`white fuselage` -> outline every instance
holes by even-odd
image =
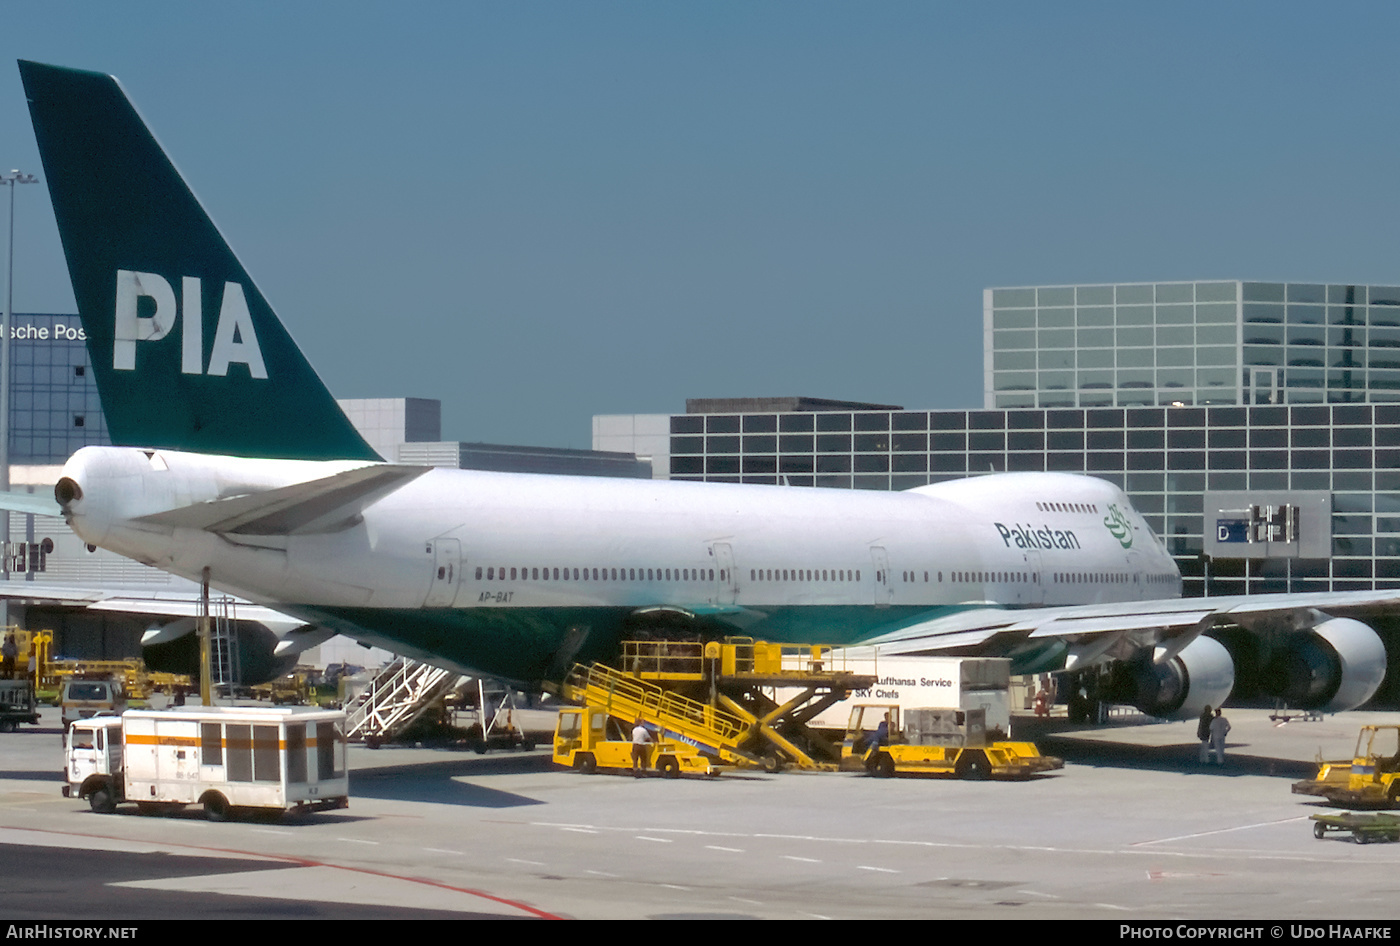
[[[581,609],[726,609],[745,612],[749,625],[783,613],[807,628],[817,610],[839,607],[843,624],[824,639],[841,643],[888,619],[889,610],[987,604],[1026,607],[1178,597],[1181,579],[1173,561],[1122,492],[1102,480],[1067,474],[1002,474],[892,492],[674,482],[433,469],[369,505],[333,531],[285,535],[238,535],[142,522],[141,517],[310,481],[367,465],[356,462],[275,461],[91,446],[75,454],[62,471],[83,493],[66,508],[72,527],[85,541],[198,581],[207,567],[213,586],[264,604],[315,612],[449,610],[502,617],[502,612],[567,612],[574,621]],[[764,630],[773,639],[784,639],[780,620]]]

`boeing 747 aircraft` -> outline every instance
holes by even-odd
[[[1359,618],[1400,606],[1398,591],[1181,599],[1181,577],[1172,559],[1123,492],[1098,478],[1063,474],[1000,474],[894,492],[626,480],[436,469],[384,463],[351,426],[112,77],[22,61],[20,69],[113,446],[79,450],[64,467],[54,498],[25,508],[62,516],[85,541],[274,609],[319,627],[451,668],[532,684],[559,679],[575,661],[614,659],[621,639],[639,634],[710,638],[738,634],[776,641],[876,645],[884,653],[1006,655],[1018,674],[1111,665],[1115,699],[1161,716],[1191,717],[1226,698],[1235,679],[1231,656],[1206,631],[1227,625],[1270,637],[1274,691],[1295,705],[1337,710],[1363,704],[1382,683],[1387,657],[1378,635]]]

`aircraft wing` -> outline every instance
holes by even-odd
[[[878,646],[882,653],[913,655],[982,651],[1019,640],[1061,639],[1081,643],[1093,637],[1149,636],[1166,647],[1156,660],[1169,659],[1199,634],[1215,626],[1237,624],[1251,629],[1291,631],[1309,629],[1327,616],[1347,616],[1400,608],[1400,589],[1368,591],[1243,595],[1009,610],[995,607],[973,607],[951,614],[944,611],[916,617],[897,626],[886,627],[861,643]]]
[[[7,510],[24,514],[44,515],[59,518],[63,517],[61,508],[50,491],[44,493],[12,492],[0,492],[0,510]]]

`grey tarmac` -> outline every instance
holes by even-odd
[[[149,896],[158,916],[194,917],[200,904],[266,903],[269,917],[315,905],[320,916],[409,918],[450,913],[468,917],[860,919],[884,918],[1177,920],[1394,919],[1400,912],[1393,876],[1400,864],[1400,845],[1314,839],[1308,815],[1330,809],[1290,793],[1290,782],[1310,773],[1314,756],[1347,757],[1364,722],[1400,722],[1400,714],[1356,712],[1278,726],[1264,710],[1229,710],[1232,729],[1225,767],[1197,765],[1194,723],[1148,723],[1140,717],[1089,730],[1025,720],[1017,736],[1039,736],[1043,750],[1066,757],[1065,770],[1027,782],[971,782],[926,778],[879,779],[853,774],[731,774],[710,780],[584,776],[552,767],[546,752],[473,754],[433,748],[352,749],[352,807],[295,821],[245,820],[213,825],[192,811],[169,817],[94,814],[59,794],[60,739],[55,719],[0,739],[0,853],[33,858],[35,850],[129,854],[124,870],[73,868],[68,890],[112,890],[124,894],[110,902],[145,917]]]

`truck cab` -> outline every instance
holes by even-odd
[[[124,797],[122,771],[122,720],[116,716],[100,716],[76,721],[65,732],[65,782],[62,793],[64,797],[86,798],[94,812],[111,812]]]

